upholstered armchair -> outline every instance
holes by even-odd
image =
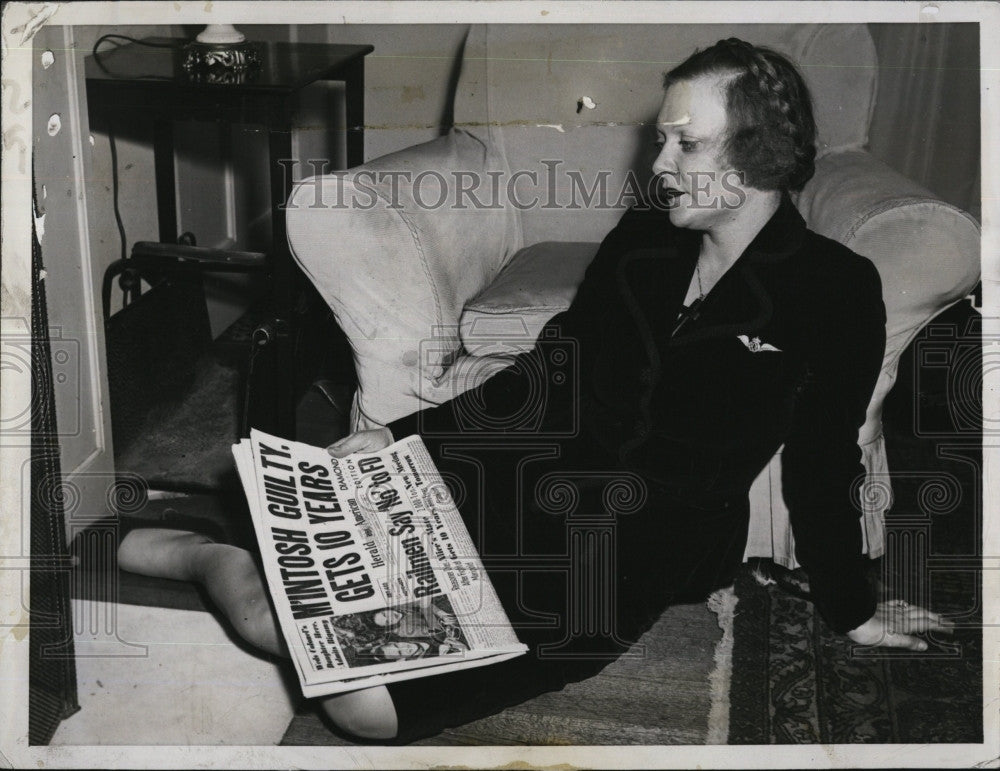
[[[350,417],[354,429],[382,424],[458,394],[530,346],[547,319],[568,305],[598,244],[632,201],[621,193],[646,181],[652,156],[650,125],[662,97],[662,74],[697,48],[734,35],[778,49],[798,63],[811,89],[821,138],[816,174],[795,202],[811,228],[872,259],[881,273],[888,316],[888,342],[882,371],[859,440],[869,480],[861,496],[865,549],[874,557],[883,551],[883,514],[891,500],[881,422],[882,402],[894,383],[901,352],[927,321],[973,289],[979,277],[979,227],[973,218],[887,167],[864,149],[874,107],[878,69],[875,49],[866,25],[638,25],[618,28],[556,25],[497,25],[471,28],[455,95],[455,127],[436,140],[381,157],[344,174],[301,180],[290,197],[286,225],[293,255],[331,308],[352,346],[358,380]],[[794,546],[780,490],[780,451],[757,479],[751,491],[752,517],[747,553],[794,566]],[[478,206],[449,192],[438,207],[440,181],[453,185],[461,175],[479,175]],[[499,201],[489,196],[491,178],[501,180]],[[594,196],[578,195],[603,184]]]

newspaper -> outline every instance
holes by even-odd
[[[409,436],[376,453],[359,453],[336,459],[322,449],[254,431],[233,447],[237,468],[248,500],[268,584],[281,629],[306,697],[315,697],[503,661],[527,651],[515,635],[450,494],[419,435]]]

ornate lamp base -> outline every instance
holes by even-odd
[[[248,82],[261,64],[261,58],[258,46],[254,43],[246,41],[235,43],[209,43],[196,41],[185,45],[182,67],[192,81],[211,83],[239,83]]]

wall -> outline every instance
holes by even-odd
[[[112,192],[113,180],[110,145],[107,133],[90,131],[84,78],[84,58],[90,55],[95,42],[105,33],[112,32],[138,38],[178,35],[179,28],[147,25],[108,28],[89,26],[46,28],[71,41],[71,48],[57,53],[74,56],[74,68],[78,74],[76,103],[80,111],[80,115],[74,116],[86,141],[83,145],[89,220],[90,245],[95,277],[102,276],[106,267],[121,256],[120,238],[114,216]],[[156,239],[157,228],[152,146],[150,140],[138,126],[121,126],[116,139],[118,160],[119,206],[129,248],[134,241]]]
[[[366,159],[374,158],[439,136],[448,127],[442,124],[448,108],[449,86],[467,29],[467,25],[324,25],[308,26],[300,25],[290,30],[292,38],[304,42],[351,44],[366,43],[374,45],[375,49],[366,59]],[[309,123],[319,117],[313,104],[309,104],[302,118],[299,140],[303,148],[317,147],[315,131],[309,129]]]
[[[956,205],[978,212],[978,80],[975,70],[960,69],[978,61],[978,46],[973,25],[869,25],[880,56],[879,90],[869,146],[874,154]],[[243,25],[239,28],[253,40],[374,44],[376,50],[366,59],[366,159],[370,159],[439,136],[449,113],[449,95],[468,26],[464,25]],[[194,231],[203,245],[221,245],[233,240],[244,248],[262,248],[267,241],[266,140],[262,134],[239,126],[227,137],[195,124],[178,124],[178,185],[181,226]],[[296,178],[313,173],[306,159],[330,160],[332,169],[343,166],[344,121],[339,84],[315,85],[303,91],[298,111],[294,153],[302,163],[295,170]],[[155,237],[155,211],[152,182],[152,153],[146,137],[130,136],[119,141],[122,215],[130,241]],[[109,262],[117,256],[117,232],[110,214],[110,164],[106,137],[97,135],[93,147],[94,177],[92,211],[99,213],[92,232],[97,258]],[[598,73],[609,83],[621,83],[620,93],[628,96],[638,58],[621,27],[588,28],[586,51],[619,51]],[[215,284],[211,308],[216,332],[239,314],[242,286],[227,278]],[[946,59],[932,62],[937,69],[914,61],[910,47],[900,45],[901,31],[919,26],[929,41],[923,48],[938,52],[942,36],[947,38]],[[946,74],[942,106],[930,122],[926,112],[915,114],[912,95],[924,93],[931,78],[941,82]],[[226,229],[224,164],[217,159],[228,146],[231,157],[234,227]],[[114,28],[127,34],[163,34],[194,37],[196,27]],[[109,29],[76,27],[77,55],[82,58],[96,37]],[[729,30],[705,26],[683,32],[682,38],[700,41]],[[533,93],[517,75],[524,69],[507,65],[513,91]],[[977,127],[960,142],[947,140],[962,127]],[[659,57],[663,70],[676,58],[667,47]],[[905,84],[909,101],[899,98]],[[581,46],[573,43],[566,51],[580,51]],[[575,105],[575,91],[566,98]]]
[[[976,25],[874,25],[869,25],[879,58],[879,89],[868,143],[873,154],[950,202],[979,215],[978,42]],[[375,49],[366,62],[366,158],[374,158],[435,137],[442,131],[449,111],[448,98],[467,29],[466,25],[300,25],[288,27],[242,25],[250,39],[373,44]],[[541,42],[533,49],[523,47],[515,53],[526,58],[522,64],[501,61],[498,68],[510,79],[510,92],[526,97],[526,104],[554,104],[551,92],[543,92],[555,69],[568,73],[566,103],[575,108],[576,99],[587,89],[603,95],[600,107],[587,118],[614,122],[613,110],[617,102],[656,101],[636,91],[635,72],[667,70],[686,50],[731,33],[777,41],[783,34],[778,27],[753,28],[700,25],[676,32],[664,26],[665,41],[659,47],[645,35],[622,26],[554,27],[533,26]],[[330,159],[334,168],[343,156],[343,121],[339,86],[307,88],[301,100],[295,149],[298,159]],[[532,80],[534,58],[548,71],[548,79]],[[561,109],[558,115],[532,122],[570,125]],[[941,95],[932,113],[922,106],[928,92]],[[547,137],[540,133],[540,142],[575,141],[573,136]],[[504,38],[503,25],[496,25],[490,35],[494,41]],[[595,51],[608,60],[594,71]],[[245,153],[243,167],[250,168],[254,154]],[[312,174],[310,166],[301,166],[297,176]],[[569,34],[573,41],[559,42]]]

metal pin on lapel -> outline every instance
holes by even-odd
[[[699,297],[692,302],[691,305],[683,309],[680,314],[671,334],[672,337],[679,333],[689,322],[696,321],[700,315],[703,298]]]

